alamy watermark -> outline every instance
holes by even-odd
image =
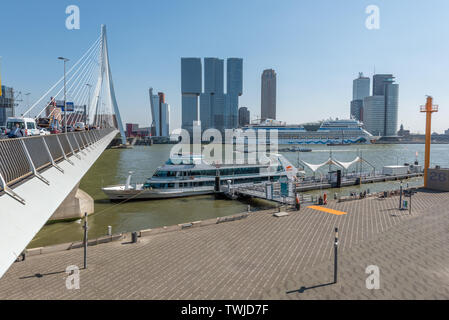
[[[365,21],[365,25],[367,29],[371,30],[375,30],[380,29],[380,10],[378,6],[376,5],[370,5],[366,7],[365,12],[365,13],[369,15],[366,19]]]
[[[200,163],[204,163],[212,165],[233,164],[263,164],[263,165],[276,163],[275,156],[278,152],[278,131],[275,129],[271,130],[259,129],[225,129],[224,132],[213,128],[206,129],[202,132],[200,123],[194,123],[191,131],[183,129],[178,129],[173,131],[170,138],[180,141],[172,148],[170,154],[170,159],[173,164]]]
[[[75,265],[70,265],[65,270],[68,275],[65,282],[66,288],[69,290],[80,289],[80,274],[79,267]]]
[[[65,13],[68,15],[65,22],[65,25],[68,30],[79,30],[80,28],[80,10],[78,6],[76,5],[70,5],[66,7]]]
[[[366,288],[370,290],[375,289],[380,289],[380,270],[378,266],[374,265],[370,265],[365,269],[365,273],[370,275],[366,278]]]

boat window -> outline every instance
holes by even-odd
[[[177,172],[175,171],[157,171],[155,175],[155,176],[160,177],[176,177]]]
[[[168,188],[174,188],[175,183],[174,185],[174,183],[169,183],[168,186]]]

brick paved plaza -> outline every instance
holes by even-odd
[[[374,299],[449,299],[449,193],[432,193],[420,192],[413,197],[413,213],[396,210],[399,198],[380,199],[375,198],[339,203],[332,202],[326,207],[348,213],[340,215],[304,208],[285,217],[274,217],[270,212],[257,212],[242,220],[142,237],[137,244],[115,242],[89,247],[89,268],[80,272],[80,290],[67,290],[65,267],[72,265],[83,266],[83,249],[77,249],[34,256],[13,265],[0,281],[0,299]],[[339,266],[339,280],[337,284],[325,285],[332,282],[334,227],[340,229]],[[376,264],[380,270],[380,290],[368,290],[365,283],[367,276],[365,267]]]

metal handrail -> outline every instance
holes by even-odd
[[[92,146],[114,130],[114,128],[106,128],[87,131],[38,136],[27,137],[11,139],[0,139],[0,197],[4,192],[16,198],[20,202],[24,203],[23,199],[15,194],[11,189],[19,183],[32,176],[36,176],[43,181],[47,181],[40,176],[40,172],[51,166],[55,167],[62,172],[64,171],[56,165],[58,162],[66,160],[73,164],[67,157],[74,155],[79,157],[78,153],[84,154],[83,150],[87,150],[88,147]]]

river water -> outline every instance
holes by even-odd
[[[106,150],[83,178],[80,187],[95,199],[95,213],[88,217],[89,229],[89,238],[95,238],[106,234],[108,225],[112,227],[113,233],[127,232],[188,222],[229,215],[246,211],[249,203],[253,209],[264,209],[274,207],[273,203],[261,200],[250,200],[246,202],[221,199],[217,199],[212,195],[164,200],[136,201],[119,204],[110,202],[101,190],[102,186],[120,183],[124,183],[129,171],[133,171],[133,179],[142,182],[153,174],[157,167],[161,165],[168,159],[170,150],[173,145],[155,145],[151,146],[136,146],[132,149],[110,149]],[[298,158],[312,164],[322,163],[328,159],[332,153],[333,158],[340,161],[352,161],[359,154],[380,171],[384,165],[392,165],[415,162],[416,153],[419,164],[423,164],[424,152],[424,145],[350,145],[348,146],[308,146],[313,152],[289,152],[283,153],[294,165],[298,166]],[[30,248],[66,242],[81,240],[83,235],[81,220],[76,221],[56,223],[44,226],[29,245]],[[398,188],[398,182],[389,182],[335,189],[331,191],[344,195],[348,194],[352,191],[362,191],[368,189],[372,192]],[[433,145],[431,155],[431,166],[438,165],[449,168],[449,145]],[[411,185],[421,185],[423,180],[419,178],[406,181]],[[361,169],[367,172],[372,170],[366,163]],[[357,169],[355,164],[353,170]]]

